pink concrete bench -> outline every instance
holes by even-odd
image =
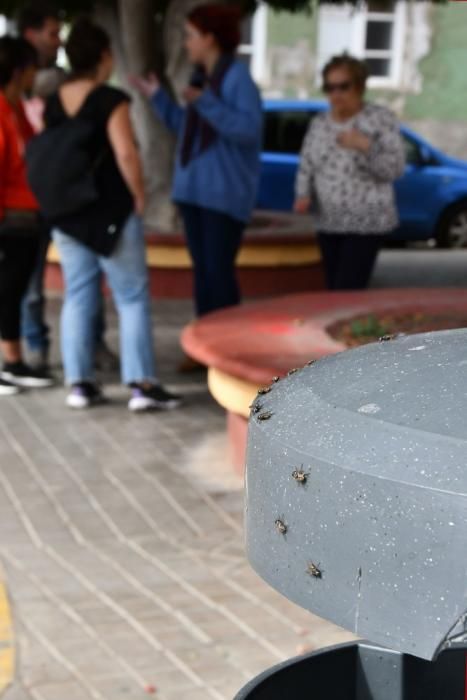
[[[344,351],[346,346],[334,340],[327,332],[327,328],[336,321],[378,311],[426,309],[430,312],[455,309],[467,313],[467,289],[387,289],[358,292],[321,292],[292,295],[255,302],[211,314],[189,325],[183,332],[182,344],[186,352],[207,366],[210,391],[221,406],[226,410],[233,461],[238,472],[243,470],[249,407],[259,388],[270,384],[273,376],[282,376],[292,369],[329,354]]]
[[[308,218],[280,212],[257,212],[246,232],[244,243],[237,259],[237,269],[243,297],[257,297],[288,292],[298,292],[323,289],[324,283],[320,252]],[[193,285],[191,263],[183,235],[147,233],[147,258],[150,274],[150,286],[152,298],[191,298]],[[49,253],[46,283],[49,290],[61,291],[63,287],[58,252],[52,245]]]

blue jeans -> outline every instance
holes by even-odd
[[[181,203],[179,207],[184,223],[187,244],[193,261],[196,315],[201,316],[215,310],[240,304],[240,292],[236,276],[235,261],[241,245],[245,224],[221,212],[201,207]]]
[[[120,326],[120,346],[122,369],[122,380],[125,384],[147,381],[157,381],[153,346],[148,275],[145,254],[144,232],[140,219],[133,215],[126,222],[117,248],[111,257],[102,257],[76,240],[57,229],[53,231],[53,239],[59,251],[65,282],[65,298],[62,314],[61,337],[66,382],[70,384],[94,381],[95,328],[100,307],[102,271],[106,276],[118,311]]]
[[[44,284],[45,270],[50,242],[50,231],[45,227],[41,234],[38,254],[33,274],[30,279],[27,291],[22,301],[21,316],[21,335],[25,340],[29,350],[47,353],[50,345],[50,330],[45,320],[45,307]],[[100,306],[97,318],[95,332],[97,345],[103,344],[106,327],[103,298],[100,297]]]

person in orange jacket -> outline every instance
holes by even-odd
[[[37,68],[37,53],[24,39],[5,36],[0,39],[0,347],[3,357],[3,367],[0,373],[0,395],[9,395],[17,393],[21,387],[41,388],[50,386],[53,382],[50,376],[43,372],[34,370],[24,363],[21,350],[21,302],[34,269],[38,249],[40,228],[37,202],[28,185],[24,155],[27,143],[34,135],[34,130],[27,118],[22,101],[24,93],[31,89]]]

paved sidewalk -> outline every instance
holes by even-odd
[[[0,560],[11,599],[16,636],[17,666],[16,682],[5,696],[9,700],[137,700],[151,694],[159,700],[230,700],[242,685],[261,670],[300,651],[349,638],[347,634],[288,603],[259,580],[244,558],[242,535],[242,486],[229,470],[224,434],[224,415],[207,394],[204,376],[182,381],[173,372],[179,358],[178,335],[182,325],[189,317],[191,305],[171,302],[156,305],[157,338],[163,378],[188,396],[185,408],[170,414],[131,416],[126,409],[126,393],[115,384],[109,387],[110,404],[84,413],[72,413],[64,408],[65,391],[61,388],[0,400]],[[110,341],[115,342],[114,318],[111,314]],[[57,317],[57,301],[50,306]]]

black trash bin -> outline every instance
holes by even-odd
[[[462,649],[453,649],[443,652],[434,663],[365,643],[353,643],[333,647],[288,661],[265,672],[251,682],[236,696],[235,700],[466,700],[465,677],[466,650]]]

